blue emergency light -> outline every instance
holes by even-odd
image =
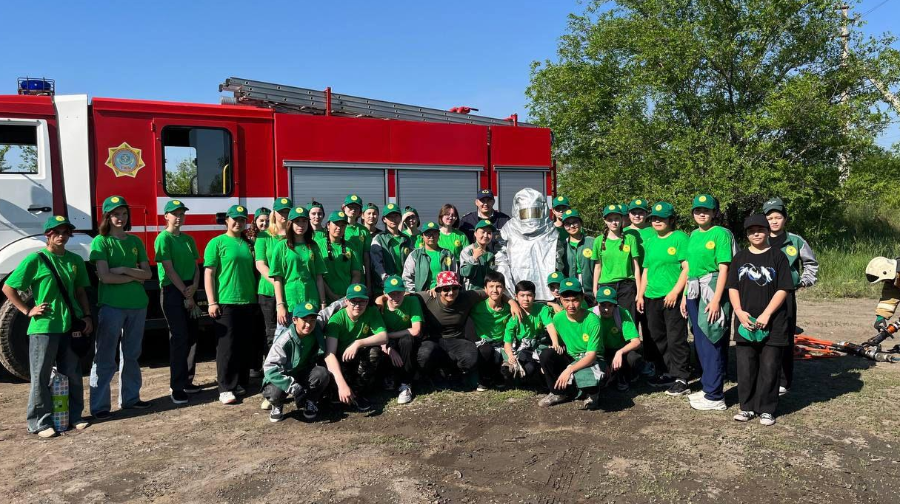
[[[18,95],[36,95],[51,96],[55,94],[55,81],[52,79],[23,77],[25,78],[18,78]]]

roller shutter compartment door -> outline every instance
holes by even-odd
[[[403,207],[412,206],[418,211],[422,222],[437,221],[438,214],[443,204],[449,203],[456,206],[461,216],[474,209],[474,200],[479,187],[479,171],[450,170],[443,171],[413,170],[397,170],[397,188],[398,204]]]
[[[386,203],[386,189],[385,170],[377,169],[331,168],[323,167],[292,167],[291,172],[291,187],[292,199],[296,205],[306,206],[314,199],[324,205],[327,219],[329,213],[336,210],[340,210],[347,195],[356,194],[366,203],[372,202],[381,207]]]
[[[518,170],[498,169],[498,209],[507,214],[512,215],[511,210],[515,194],[525,188],[532,188],[544,194],[547,193],[545,185],[546,175],[546,171],[540,170]]]

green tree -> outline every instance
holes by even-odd
[[[2,145],[0,148],[0,173],[7,171],[9,168],[8,162],[5,159],[6,156],[11,147],[10,145]]]
[[[176,165],[176,169],[173,171],[166,170],[165,177],[166,191],[172,195],[186,195],[197,194],[197,169],[196,160],[191,158],[184,158]]]
[[[620,0],[604,12],[605,2],[593,1],[581,15],[570,15],[568,30],[559,40],[557,61],[534,62],[528,94],[531,117],[555,131],[555,154],[560,162],[560,191],[570,197],[594,230],[601,227],[598,207],[638,196],[669,201],[686,217],[691,198],[700,191],[717,195],[732,226],[774,194],[787,199],[795,219],[809,227],[833,210],[842,194],[839,182],[841,158],[852,167],[875,149],[874,139],[889,123],[888,115],[876,106],[883,98],[868,79],[872,77],[893,88],[900,80],[900,54],[889,47],[893,37],[865,38],[856,30],[850,31],[848,55],[844,59],[839,35],[842,21],[833,1],[759,0]]]

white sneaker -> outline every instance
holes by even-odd
[[[234,389],[234,394],[238,396],[242,396],[246,395],[246,390],[242,387],[239,385]]]
[[[751,411],[747,411],[739,410],[739,412],[733,416],[733,420],[740,422],[746,422],[754,418],[757,415]]]
[[[219,393],[219,400],[222,404],[229,405],[234,404],[238,401],[234,393],[229,391]]]
[[[760,417],[759,423],[764,426],[773,426],[776,422],[775,418],[773,415],[766,413],[762,413]]]
[[[779,396],[783,396],[787,394],[789,391],[789,389],[785,388],[787,387],[779,386]]]
[[[397,400],[398,404],[407,404],[411,402],[413,398],[413,394],[409,385],[404,383],[400,385],[400,392]]]
[[[260,405],[260,409],[263,410],[270,410],[272,407],[271,403],[266,399],[264,398],[261,403]]]
[[[690,394],[687,396],[689,400],[697,400],[705,397],[705,393],[701,389],[700,391],[694,392]]]
[[[704,411],[723,411],[727,409],[727,407],[723,399],[715,401],[707,399],[704,395],[699,398],[693,398],[690,400],[690,404],[693,409]]]

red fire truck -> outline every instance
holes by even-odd
[[[112,194],[124,196],[131,206],[132,232],[143,238],[152,262],[153,239],[164,228],[163,207],[168,199],[178,198],[190,208],[183,230],[195,236],[201,251],[210,238],[222,233],[221,215],[230,205],[241,204],[252,211],[261,206],[270,207],[274,196],[290,195],[298,205],[316,199],[329,211],[339,207],[347,193],[358,193],[364,201],[382,205],[389,202],[416,207],[424,220],[436,220],[440,205],[453,202],[463,214],[473,208],[476,191],[484,187],[495,191],[498,208],[509,211],[514,193],[527,186],[552,194],[555,184],[550,130],[516,122],[517,118],[496,119],[468,114],[466,106],[445,111],[280,85],[235,78],[226,79],[218,91],[232,94],[217,105],[100,98],[89,101],[86,95],[55,95],[53,80],[20,78],[17,95],[0,95],[0,283],[26,255],[43,247],[42,224],[50,214],[65,214],[78,229],[67,247],[87,259],[91,237],[96,234],[102,200]],[[28,377],[26,319],[6,299],[0,299],[0,364],[17,377]],[[148,311],[148,329],[164,324],[155,302]],[[145,283],[149,291],[159,287],[155,279]]]

